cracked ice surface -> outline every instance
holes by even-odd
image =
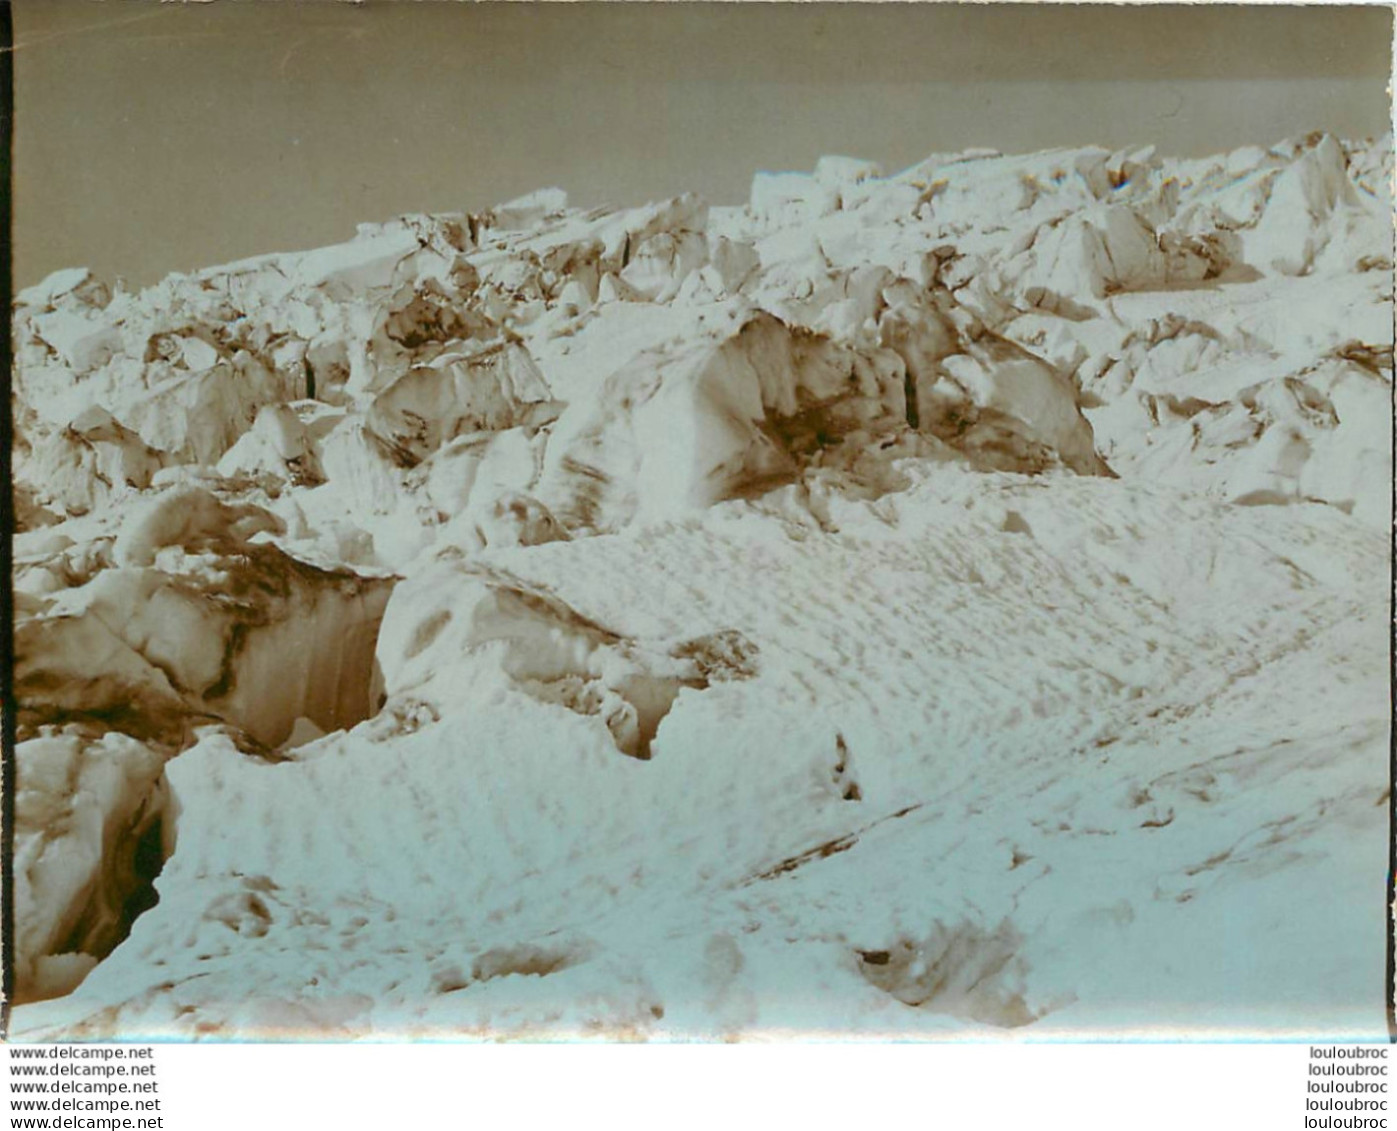
[[[548,189],[475,216],[406,216],[319,251],[270,255],[116,294],[79,268],[20,294],[14,316],[18,696],[16,1037],[731,1037],[813,1032],[876,1036],[1381,1035],[1388,799],[1387,596],[1392,370],[1391,145],[1314,137],[1182,162],[1146,150],[939,155],[892,177],[851,158],[824,158],[812,174],[758,174],[747,207],[711,209],[691,195],[630,210],[579,211]]]

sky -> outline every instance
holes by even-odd
[[[319,246],[352,237],[356,224],[414,211],[478,211],[538,187],[557,184],[577,205],[634,204],[695,190],[715,204],[741,204],[758,169],[808,169],[825,152],[872,158],[891,173],[935,153],[985,145],[1013,153],[1059,145],[1155,143],[1167,155],[1200,155],[1322,129],[1354,138],[1388,130],[1392,13],[1384,7],[1148,6],[909,3],[474,3],[455,0],[234,0],[165,4],[149,0],[15,0],[14,272],[20,288],[61,267],[81,266],[134,283],[264,252]]]

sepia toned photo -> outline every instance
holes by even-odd
[[[323,2],[14,0],[12,413],[14,728],[8,895],[11,1041],[1387,1041],[1389,1034],[1393,260],[1390,8],[1369,6]]]

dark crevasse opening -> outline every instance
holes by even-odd
[[[136,840],[128,876],[131,887],[124,901],[111,949],[127,938],[137,917],[155,906],[160,900],[154,884],[163,869],[166,859],[164,843],[164,818],[162,812]]]

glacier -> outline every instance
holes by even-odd
[[[595,1040],[1344,1038],[1385,1036],[1393,337],[1392,138],[1348,142],[1322,133],[1208,158],[1171,159],[1150,148],[939,154],[892,176],[866,160],[827,156],[809,173],[757,172],[747,205],[718,208],[691,194],[634,208],[577,208],[555,187],[476,213],[400,216],[329,248],[264,255],[127,290],[69,268],[18,294],[13,307],[17,750],[13,1039]]]

